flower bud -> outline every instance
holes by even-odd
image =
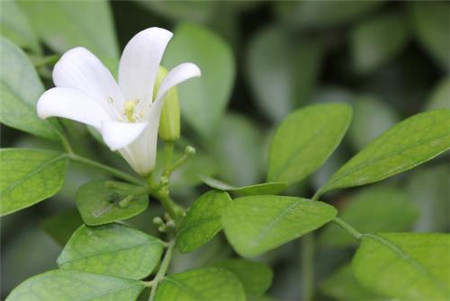
[[[177,89],[174,87],[167,92],[161,114],[159,128],[159,136],[163,141],[173,142],[179,139],[180,135],[180,107],[178,98]],[[160,85],[163,80],[168,72],[164,67],[160,66],[155,83],[154,92],[154,100]]]

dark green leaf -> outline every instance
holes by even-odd
[[[222,217],[222,222],[226,236],[231,244],[240,255],[245,256],[255,256],[263,253],[314,230],[325,224],[335,217],[337,212],[335,208],[322,202],[313,201],[301,198],[278,196],[250,196],[236,199],[224,210]]]
[[[33,277],[20,284],[17,288],[13,290],[6,300],[11,301],[43,301],[56,300],[61,301],[84,300],[104,300],[113,301],[136,300],[145,287],[140,281],[118,278],[102,275],[92,274],[75,271],[63,270],[54,270]]]
[[[233,186],[216,179],[208,177],[202,176],[201,178],[204,183],[210,187],[214,188],[219,190],[232,192],[239,196],[260,195],[274,195],[279,193],[283,191],[287,186],[287,184],[278,182],[274,182],[255,184],[246,186],[238,187]]]
[[[77,210],[73,210],[64,212],[64,213],[49,217],[42,222],[41,226],[59,245],[64,246],[72,235],[74,231],[80,227],[83,223],[83,222]]]
[[[268,177],[268,181],[294,183],[300,181],[310,174],[323,164],[339,144],[349,125],[352,114],[351,108],[347,104],[331,103],[311,106],[292,113],[280,124],[275,133],[270,148]]]
[[[148,206],[148,198],[146,188],[130,184],[113,181],[94,181],[83,185],[79,189],[76,195],[76,203],[79,211],[85,223],[89,225],[98,225],[110,223],[115,221],[127,219],[136,215],[144,211]]]
[[[68,163],[68,159],[66,155],[59,152],[28,149],[0,149],[0,169],[2,173],[2,177],[0,177],[0,185],[1,203],[0,210],[2,216],[30,206],[54,195],[61,189],[65,179],[65,175]]]
[[[163,251],[163,245],[159,240],[140,231],[118,224],[111,224],[97,227],[81,226],[73,235],[58,258],[57,263],[61,269],[74,270],[85,272],[114,276],[133,279],[141,279],[149,275],[155,268],[158,264]]]
[[[232,201],[226,192],[216,191],[209,191],[196,200],[192,206],[189,209],[179,228],[176,241],[178,250],[183,253],[193,251],[212,239],[222,228],[221,221],[222,210]]]
[[[356,277],[364,286],[388,297],[406,300],[416,299],[421,300],[446,300],[450,298],[450,283],[449,279],[450,269],[450,256],[447,256],[450,249],[450,234],[394,233],[363,237],[362,243],[353,260],[352,267]]]
[[[213,300],[222,300],[245,301],[245,294],[242,285],[237,277],[231,272],[223,269],[215,268],[204,268],[202,269],[192,270],[182,273],[169,275],[163,280],[158,288],[156,296],[156,301],[164,301],[168,300],[175,301],[188,300],[192,301]]]
[[[318,195],[339,188],[358,186],[371,183],[376,182],[412,168],[437,156],[450,148],[450,109],[441,109],[415,115],[405,120],[391,128],[376,139],[338,170],[319,191]]]

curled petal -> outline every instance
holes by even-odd
[[[85,94],[77,90],[70,88],[61,88],[53,88],[45,92],[39,99],[37,103],[37,112],[39,117],[44,119],[50,117],[61,117],[73,120],[93,126],[98,129],[100,129],[102,122],[111,119],[107,112],[100,105]]]
[[[142,139],[140,137],[148,125],[148,122],[137,123],[133,123],[114,121],[106,121],[102,123],[100,132],[102,133],[103,140],[108,146],[113,151],[126,147],[138,139]]]

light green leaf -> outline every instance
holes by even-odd
[[[24,53],[16,46],[4,38],[0,37],[0,65],[4,71],[0,73],[0,122],[6,125],[29,133],[40,137],[54,140],[58,140],[59,138],[55,128],[49,121],[40,119],[37,115],[36,110],[36,103],[38,99],[45,90],[37,75],[33,67]]]
[[[143,7],[147,8],[152,12],[177,22],[184,21],[188,21],[198,23],[204,23],[210,21],[214,15],[217,8],[217,2],[209,1],[191,1],[187,2],[179,1],[157,1],[135,0],[138,3]]]
[[[82,46],[87,48],[95,54],[102,57],[110,57],[114,58],[118,57],[118,45],[115,34],[111,11],[108,2],[104,0],[99,0],[95,1],[19,1],[20,6],[25,13],[38,36],[53,50],[62,53],[74,47]]]
[[[132,279],[142,279],[149,275],[155,268],[158,264],[163,251],[163,245],[158,239],[139,231],[120,224],[111,224],[96,227],[82,226],[74,233],[58,258],[57,263],[61,269],[74,270],[85,272],[114,276]]]
[[[184,118],[202,138],[211,138],[215,131],[224,111],[230,95],[235,73],[234,61],[231,50],[225,42],[212,32],[201,26],[188,24],[183,24],[175,30],[174,36],[168,47],[164,56],[163,65],[170,69],[183,62],[189,61],[198,65],[202,72],[202,76],[192,80],[178,87],[182,115]]]
[[[236,199],[225,209],[222,215],[222,222],[225,233],[230,243],[239,254],[243,256],[255,256],[275,248],[289,241],[299,237],[320,227],[328,222],[335,217],[337,212],[335,208],[325,203],[300,198],[279,196],[250,196]]]
[[[380,15],[373,19],[363,22],[353,29],[351,36],[351,42],[353,55],[354,65],[357,71],[363,74],[372,72],[391,60],[402,51],[405,46],[408,39],[408,35],[407,24],[402,15],[397,13],[387,13],[389,14]]]
[[[430,110],[444,108],[450,109],[450,78],[446,78],[441,81],[438,84],[432,91],[432,93],[428,101],[427,100],[426,110]]]
[[[414,115],[391,128],[376,139],[338,170],[319,191],[317,195],[339,188],[358,186],[371,183],[376,182],[412,168],[437,156],[450,148],[450,110],[446,109],[442,109]]]
[[[399,120],[393,109],[386,104],[373,97],[367,96],[363,96],[356,99],[353,106],[354,112],[354,116],[353,121],[349,129],[349,136],[350,140],[356,149],[359,150],[363,148],[367,145],[374,139],[381,134],[396,124]]]
[[[223,210],[231,200],[229,196],[226,192],[216,191],[213,190],[206,193],[199,197],[189,209],[179,228],[176,243],[177,248],[180,252],[185,253],[193,251],[212,239],[222,228],[221,221],[221,217]]]
[[[266,265],[262,263],[258,262],[251,261],[243,259],[227,259],[213,264],[213,266],[231,271],[237,276],[242,283],[245,291],[248,297],[253,296],[258,296],[264,294],[269,288],[271,284],[273,276],[272,270]]]
[[[415,28],[417,38],[422,45],[430,54],[435,61],[445,70],[449,70],[450,62],[449,54],[450,52],[450,41],[449,43],[450,27],[448,26],[449,20],[449,3],[445,2],[413,2],[408,3],[410,16],[412,20],[412,23]]]
[[[13,42],[17,45],[22,48],[29,49],[35,53],[40,54],[41,50],[38,40],[35,35],[35,34],[26,17],[18,6],[16,2],[12,0],[7,1],[2,1],[1,8],[2,11],[0,21],[0,29],[1,35],[7,38]]]
[[[352,114],[351,108],[347,104],[333,103],[329,103],[306,107],[290,114],[278,127],[274,135],[270,149],[269,158],[268,181],[294,183],[303,179],[321,166],[337,147],[345,133],[349,125]]]
[[[238,187],[233,186],[216,179],[208,177],[202,176],[201,178],[204,183],[210,187],[213,188],[224,191],[232,192],[239,196],[260,195],[274,195],[279,193],[283,191],[287,186],[287,184],[279,182],[274,182],[255,184],[246,186]]]
[[[0,149],[0,168],[2,175],[0,178],[0,187],[1,201],[0,212],[2,216],[28,207],[52,196],[60,190],[65,180],[65,175],[68,163],[68,159],[65,154],[59,152],[29,149]]]
[[[75,230],[79,228],[83,223],[83,222],[77,210],[73,209],[74,210],[67,211],[60,214],[49,217],[44,220],[41,225],[41,228],[55,240],[59,245],[64,246],[70,238]]]
[[[25,281],[12,291],[6,300],[11,301],[44,301],[55,300],[62,301],[85,300],[106,300],[111,301],[136,300],[145,287],[140,281],[118,278],[102,275],[92,274],[75,271],[63,270],[54,270],[33,277]]]
[[[307,100],[314,88],[320,68],[323,51],[322,46],[315,41],[304,40],[299,42],[282,29],[274,27],[269,27],[256,34],[254,38],[250,42],[246,69],[250,84],[258,104],[264,113],[274,122],[279,122],[285,116],[300,104]]]
[[[340,268],[330,276],[323,281],[321,285],[321,291],[326,295],[334,298],[338,300],[345,300],[343,301],[352,300],[382,300],[384,299],[380,296],[367,289],[359,283],[353,274],[350,263]]]
[[[410,230],[417,218],[419,214],[417,207],[411,201],[406,193],[399,189],[383,186],[371,188],[364,190],[351,199],[346,207],[340,210],[340,218],[357,229],[362,233],[371,233],[391,231],[398,232]],[[350,245],[356,242],[353,237],[334,224],[328,224],[321,234],[320,241],[324,244],[332,246],[345,246]]]
[[[450,298],[450,283],[449,279],[450,269],[450,256],[448,256],[450,248],[450,234],[391,233],[363,237],[361,245],[352,261],[352,267],[356,277],[364,286],[388,297],[407,300],[415,299],[420,300],[445,300]]]
[[[77,192],[75,202],[84,222],[88,225],[98,225],[110,223],[115,221],[127,219],[136,215],[144,211],[148,206],[148,197],[146,189],[147,188],[115,181],[95,181],[84,184]]]
[[[237,277],[231,272],[223,269],[215,268],[202,268],[204,269],[191,270],[183,273],[170,275],[164,278],[158,288],[156,295],[156,301],[163,301],[168,300],[175,301],[188,300],[192,301],[213,300],[222,300],[245,301],[245,294],[242,285]]]

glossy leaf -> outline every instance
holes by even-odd
[[[222,228],[221,221],[221,217],[223,210],[231,201],[230,197],[226,192],[216,191],[212,190],[204,194],[198,199],[194,203],[189,209],[179,228],[176,243],[177,248],[180,252],[185,253],[193,251],[212,239]]]
[[[338,170],[319,191],[318,195],[339,188],[358,186],[371,183],[376,182],[412,168],[437,156],[450,148],[450,110],[446,109],[442,109],[414,115],[391,128],[376,139]]]
[[[82,300],[107,300],[111,301],[132,300],[136,300],[145,287],[140,281],[112,277],[108,276],[68,270],[54,270],[33,277],[27,280],[14,289],[6,299],[9,301],[40,301],[57,300],[61,301]]]
[[[0,178],[0,186],[1,202],[0,211],[2,216],[25,208],[51,197],[59,191],[64,183],[68,160],[65,154],[58,152],[42,150],[26,149],[0,149],[0,168],[2,175]]]
[[[115,58],[118,57],[118,47],[114,29],[112,17],[108,2],[103,0],[97,1],[59,1],[55,2],[41,1],[20,1],[20,6],[26,14],[35,31],[41,39],[52,49],[61,53],[69,50],[74,47],[82,46],[88,49],[98,56]]]
[[[279,193],[283,191],[287,186],[287,184],[278,182],[274,182],[255,184],[246,186],[238,187],[233,186],[216,179],[208,177],[202,176],[201,178],[204,183],[210,187],[219,190],[225,191],[232,192],[239,196],[260,195],[274,195]]]
[[[77,207],[84,221],[88,225],[98,225],[110,223],[115,221],[127,219],[136,215],[144,211],[148,206],[148,197],[144,187],[113,181],[94,181],[85,184],[78,189],[76,196],[76,201]]]
[[[391,60],[402,51],[405,46],[408,39],[407,23],[401,14],[390,13],[382,15],[364,22],[354,28],[352,32],[351,41],[355,69],[361,73],[366,74],[375,70]]]
[[[388,187],[380,186],[367,189],[362,191],[352,198],[346,206],[340,210],[340,218],[357,229],[362,233],[373,233],[390,231],[394,232],[398,232],[410,230],[417,219],[419,215],[418,207],[413,203],[406,193],[399,189]],[[320,241],[329,246],[346,246],[356,243],[353,237],[334,224],[329,224],[321,234]]]
[[[223,269],[215,268],[202,268],[204,269],[191,270],[183,273],[170,275],[164,278],[158,288],[155,300],[160,301],[170,300],[173,301],[190,300],[194,301],[209,300],[224,300],[245,301],[245,295],[244,290],[238,278],[231,272]]]
[[[59,138],[55,128],[48,120],[43,120],[38,117],[36,111],[36,103],[41,94],[44,92],[44,88],[36,72],[23,51],[6,39],[0,37],[0,64],[3,70],[8,70],[0,73],[0,122],[6,125],[29,133],[40,137],[54,140],[58,140]]]
[[[183,62],[189,61],[198,65],[202,72],[202,76],[192,80],[178,87],[182,116],[202,138],[209,138],[213,135],[222,116],[229,99],[234,78],[234,61],[231,50],[225,42],[212,32],[203,27],[197,25],[183,24],[175,30],[173,39],[170,43],[164,56],[163,65],[170,69]]]
[[[118,224],[112,224],[96,227],[82,226],[74,233],[58,258],[57,263],[61,269],[72,270],[120,277],[132,279],[141,279],[149,275],[155,268],[158,264],[163,251],[163,245],[159,240],[140,231]]]
[[[364,237],[352,263],[352,267],[356,277],[364,286],[388,297],[397,299],[442,300],[450,298],[450,284],[448,276],[450,272],[450,257],[446,256],[450,248],[450,234],[396,233],[390,233],[377,236]]]
[[[280,124],[275,132],[270,148],[269,158],[268,181],[293,183],[298,182],[313,172],[322,165],[337,147],[345,133],[349,125],[352,114],[351,108],[345,104],[333,103],[310,106],[292,113]]]
[[[60,246],[64,246],[70,238],[77,228],[78,229],[83,223],[83,222],[77,210],[73,209],[74,210],[67,211],[57,215],[55,215],[45,219],[41,224],[41,228],[55,240]]]
[[[273,276],[272,270],[266,265],[262,263],[258,262],[251,261],[243,259],[230,259],[216,262],[213,266],[225,269],[230,271],[234,273],[239,279],[242,283],[245,291],[248,297],[255,296],[259,296],[265,293],[269,288],[271,284]]]
[[[325,203],[300,198],[279,196],[250,196],[236,199],[224,210],[222,217],[222,222],[225,233],[230,243],[239,254],[243,256],[256,256],[279,246],[301,236],[318,228],[325,224],[335,217],[337,212],[335,208]]]

